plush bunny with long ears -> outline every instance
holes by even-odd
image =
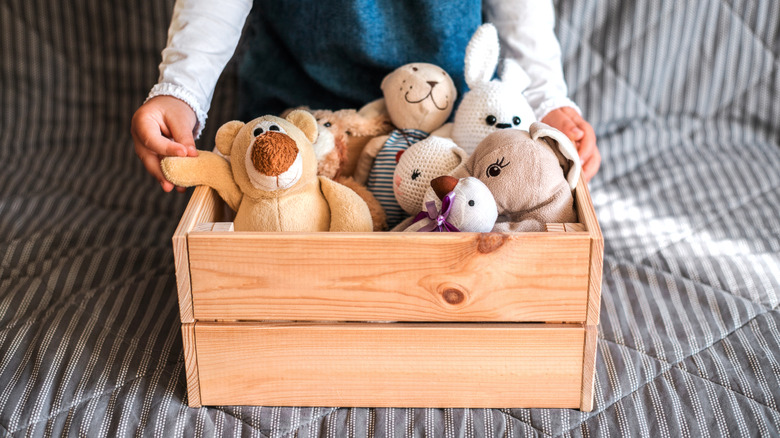
[[[472,37],[466,49],[464,75],[470,90],[464,96],[455,114],[451,138],[470,155],[482,139],[497,130],[510,128],[528,130],[532,122],[536,121],[534,112],[522,93],[530,84],[531,80],[525,71],[514,60],[504,59],[500,79],[491,80],[498,65],[500,49],[498,35],[495,27],[488,22],[479,27]]]
[[[499,216],[492,231],[498,232],[519,231],[543,231],[545,223],[564,223],[577,221],[573,195],[581,172],[581,163],[574,146],[565,134],[543,123],[534,122],[528,131],[510,129],[495,132],[484,139],[465,163],[453,172],[453,176],[459,178],[470,176],[480,179],[490,190],[497,204]]]

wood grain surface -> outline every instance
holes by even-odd
[[[590,242],[587,233],[517,233],[512,235],[465,233],[223,233],[213,232],[190,232],[188,243],[194,313],[196,320],[463,321],[554,321],[581,322],[586,320]]]
[[[580,324],[553,325],[541,324],[485,324],[343,323],[339,324],[251,323],[198,323],[195,327],[202,401],[204,405],[326,406],[519,408],[523,407],[578,408],[581,402],[584,329]]]
[[[191,286],[188,245],[188,233],[201,223],[215,221],[219,218],[223,203],[215,191],[205,186],[195,187],[193,194],[172,238],[180,313],[180,318],[183,323],[189,323],[194,322],[192,303]]]

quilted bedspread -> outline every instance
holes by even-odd
[[[578,0],[556,2],[559,32],[570,91],[596,129],[604,161],[590,188],[606,241],[594,411],[532,409],[373,409],[369,408],[187,407],[171,238],[188,196],[163,193],[134,156],[128,121],[154,81],[172,7],[172,1],[6,0],[0,2],[0,400],[0,435],[162,436],[647,436],[777,436],[780,432],[780,26],[780,2],[769,0],[606,1]],[[228,71],[220,85],[201,148],[210,148],[215,128],[230,116],[236,82]]]

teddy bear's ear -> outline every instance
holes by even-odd
[[[310,142],[315,142],[318,135],[317,123],[315,117],[307,111],[299,110],[293,110],[287,115],[285,119],[290,122],[301,130]]]
[[[498,64],[500,49],[498,35],[496,28],[491,23],[487,23],[480,26],[473,35],[466,48],[464,74],[467,85],[472,89],[484,83],[488,83],[491,79]]]
[[[218,151],[225,156],[229,156],[235,138],[240,130],[245,124],[240,121],[230,121],[220,127],[217,132],[215,140],[216,146]]]
[[[529,129],[529,134],[534,141],[543,141],[547,143],[559,159],[563,158],[570,166],[566,178],[572,190],[576,188],[581,171],[581,162],[575,147],[569,138],[560,131],[540,122],[534,122]]]

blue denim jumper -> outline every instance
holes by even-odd
[[[242,48],[243,56],[239,66],[239,114],[242,120],[249,120],[264,114],[277,114],[287,108],[304,105],[317,109],[357,108],[381,96],[380,84],[383,77],[397,67],[410,62],[427,62],[440,66],[452,76],[461,96],[465,90],[463,63],[466,46],[472,34],[482,22],[481,0],[255,0]]]

